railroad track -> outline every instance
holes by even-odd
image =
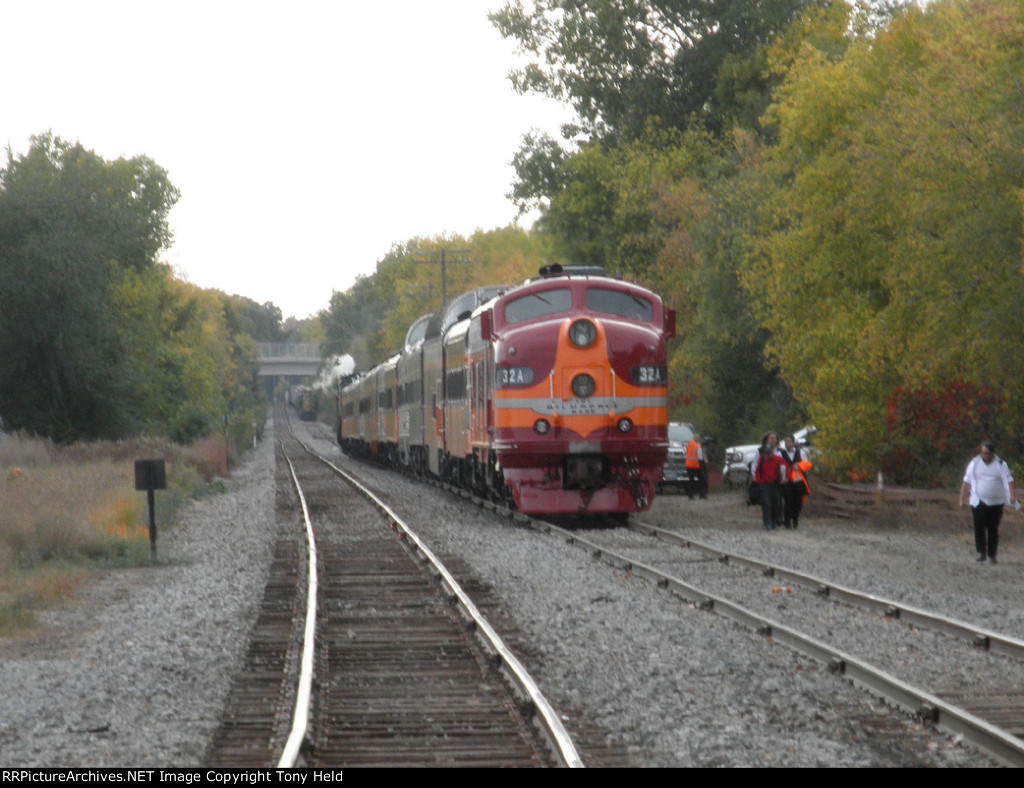
[[[286,463],[278,462],[276,470],[276,507],[279,532],[258,616],[252,630],[242,669],[235,676],[221,720],[204,757],[204,763],[213,767],[234,768],[268,767],[277,764],[288,739],[297,690],[295,678],[299,674],[303,630],[301,618],[296,616],[296,611],[304,608],[307,574],[305,534],[300,526],[302,514],[298,499],[290,490],[291,482]]]
[[[888,621],[898,620],[909,625],[939,631],[969,643],[975,648],[1024,661],[1024,640],[1000,633],[993,630],[855,589],[818,576],[788,568],[776,563],[764,561],[726,550],[693,539],[673,531],[635,519],[629,523],[630,529],[670,544],[688,549],[699,555],[722,564],[747,569],[764,577],[770,577],[784,585],[788,584],[812,591],[815,595],[855,606],[873,612]]]
[[[253,635],[249,661],[207,760],[220,766],[296,765],[326,768],[361,766],[511,766],[582,765],[569,738],[539,690],[465,593],[402,521],[339,479],[340,470],[302,449],[291,436],[279,448],[279,465],[289,464],[301,504],[315,530],[319,580],[315,597],[319,624],[315,632],[282,612],[301,608],[303,577],[308,577],[298,562],[283,560],[280,574],[274,572],[264,600],[267,610]],[[289,546],[281,557],[296,558],[302,553]],[[315,657],[299,655],[315,642]],[[297,667],[314,668],[315,682]],[[283,502],[283,514],[288,517],[295,508]],[[303,683],[310,692],[303,709]]]
[[[789,605],[803,596],[818,604],[832,602],[856,593],[813,577],[802,579],[781,567],[770,568],[752,561],[747,569],[742,556],[727,556],[718,550],[688,541],[689,560],[678,556],[672,560],[732,575],[741,572],[753,578],[761,596],[770,600],[767,611],[751,609],[676,577],[676,573],[645,564],[643,551],[664,558],[666,546],[634,533],[636,553],[616,550],[606,539],[617,540],[626,533],[625,529],[570,530],[505,511],[488,501],[476,501],[479,505],[576,545],[631,575],[647,577],[654,583],[699,606],[732,617],[765,636],[771,642],[782,643],[828,666],[831,670],[917,716],[929,728],[932,724],[974,744],[977,748],[1006,764],[1023,765],[1022,744],[1016,731],[1020,715],[1020,685],[1014,680],[982,692],[961,686],[932,684],[933,692],[919,689],[832,643],[831,632],[817,638],[778,620],[773,608]],[[903,626],[915,641],[925,626],[959,629],[960,653],[969,659],[1000,654],[1004,659],[1018,651],[1013,639],[970,625],[945,624],[948,619],[866,595],[860,595],[873,612],[874,624],[891,628]],[[883,737],[891,726],[896,748],[899,736],[906,738],[909,725],[880,718],[864,721],[868,729],[875,725]],[[464,499],[468,497],[463,491],[447,488]],[[859,719],[857,710],[851,709],[851,719]],[[948,649],[944,641],[934,649]]]
[[[572,531],[535,519],[530,525],[575,544],[617,568],[648,579],[700,608],[731,617],[775,642],[783,643],[828,665],[830,669],[911,712],[921,719],[965,738],[987,754],[1008,765],[1024,767],[1024,642],[992,631],[833,584],[822,579],[711,547],[638,521],[625,528]],[[931,690],[919,688],[899,676],[910,659],[918,668],[928,659],[934,683]],[[865,649],[873,641],[872,628],[892,641],[894,627],[903,637],[901,646]],[[964,664],[975,666],[965,673]]]

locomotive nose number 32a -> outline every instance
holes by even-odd
[[[633,382],[640,385],[665,385],[667,382],[667,367],[663,365],[642,365],[633,367],[631,371]]]
[[[523,367],[505,367],[496,369],[497,385],[501,387],[507,386],[528,385],[532,384],[534,377],[533,370],[528,367]]]

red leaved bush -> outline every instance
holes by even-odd
[[[944,486],[957,480],[958,470],[974,452],[980,439],[995,435],[997,420],[1003,409],[1003,398],[994,389],[967,380],[953,380],[936,389],[909,389],[896,386],[889,395],[886,404],[886,422],[889,440],[882,454],[882,471],[898,484],[924,484],[930,486]]]

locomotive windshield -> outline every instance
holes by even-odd
[[[554,289],[533,292],[510,301],[505,305],[504,312],[505,322],[509,324],[519,323],[539,317],[570,311],[572,307],[572,297],[570,289]]]
[[[649,301],[631,293],[594,287],[587,290],[587,308],[592,311],[610,314],[628,319],[646,322],[650,322],[653,318],[653,306]]]

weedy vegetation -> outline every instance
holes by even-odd
[[[141,566],[151,563],[146,493],[134,490],[134,460],[160,457],[165,459],[168,488],[156,494],[156,520],[159,530],[173,525],[176,514],[187,500],[226,489],[216,476],[225,472],[223,444],[208,440],[190,448],[159,439],[77,444],[61,447],[41,439],[12,435],[0,440],[0,635],[33,629],[37,611],[70,598],[92,570]]]

